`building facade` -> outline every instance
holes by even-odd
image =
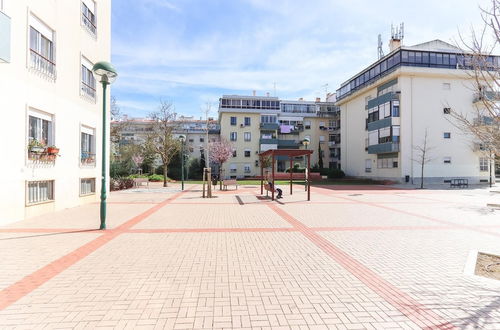
[[[457,128],[453,123],[450,114],[452,110],[473,116],[479,103],[474,91],[476,89],[471,78],[467,59],[463,51],[442,41],[436,40],[409,47],[392,44],[393,48],[391,52],[343,84],[337,91],[337,103],[340,107],[342,126],[341,136],[342,158],[341,163],[346,175],[418,183],[423,179],[421,173],[422,151],[425,145],[427,159],[424,169],[424,182],[445,183],[454,178],[468,178],[470,183],[488,182],[490,165],[487,160],[487,156],[476,141],[471,136]],[[498,65],[499,57],[492,56],[487,59],[494,65]]]
[[[281,100],[277,97],[265,96],[256,96],[224,95],[219,101],[219,113],[220,135],[231,143],[234,149],[233,157],[228,160],[223,166],[223,177],[228,178],[240,178],[260,176],[259,153],[271,149],[289,149],[308,148],[314,151],[311,160],[311,165],[319,164],[320,150],[324,167],[337,167],[340,159],[339,137],[340,123],[338,116],[338,109],[333,102],[309,101],[300,100],[294,101]],[[283,172],[289,167],[289,160],[278,158],[276,166],[278,171]],[[304,166],[304,159],[295,159],[294,163]],[[304,144],[304,140],[309,140],[309,145]]]
[[[193,117],[180,116],[176,120],[172,122],[174,136],[178,137],[183,134],[186,138],[185,145],[185,153],[187,161],[195,159],[200,159],[203,153],[206,158],[207,135],[208,133],[208,142],[213,142],[219,138],[220,131],[218,122],[212,118],[208,118],[208,132],[207,129],[207,120],[197,119]],[[122,121],[116,121],[111,123],[112,127],[117,127],[119,136],[117,140],[117,145],[112,146],[116,156],[119,151],[121,146],[132,144],[142,145],[146,143],[148,132],[152,132],[152,123],[151,119],[143,118],[130,118],[125,117]],[[158,159],[155,166],[160,166],[162,162]]]
[[[0,194],[0,223],[5,223],[98,200],[100,185],[101,161],[100,157],[102,132],[102,92],[91,71],[93,63],[110,60],[110,30],[111,0],[60,1],[38,0],[3,0],[0,15],[0,107],[4,114],[8,113],[8,122],[3,131],[7,158],[2,164],[2,187]]]

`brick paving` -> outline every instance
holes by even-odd
[[[275,202],[258,198],[261,190],[256,186],[240,186],[238,190],[215,191],[216,199],[201,199],[200,185],[188,185],[188,191],[180,192],[178,184],[167,188],[151,187],[111,193],[109,199],[109,230],[97,232],[99,204],[86,205],[0,227],[0,328],[139,328],[164,329],[223,328],[371,329],[470,328],[500,329],[500,282],[463,274],[469,250],[482,250],[500,253],[500,212],[487,208],[485,204],[499,198],[484,189],[443,191],[439,190],[408,190],[374,186],[335,186],[313,187],[311,202],[307,202],[303,186],[295,186],[291,197],[287,186],[283,186],[285,198]]]

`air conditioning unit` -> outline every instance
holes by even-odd
[[[246,126],[244,124],[240,124],[241,129],[242,128]]]

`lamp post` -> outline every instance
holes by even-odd
[[[304,157],[304,167],[306,168],[305,171],[305,178],[306,180],[305,185],[305,189],[307,192],[308,181],[308,177],[309,173],[307,173],[307,166],[305,156]],[[302,143],[305,147],[306,151],[308,148],[309,143],[310,145],[310,138],[306,137],[305,137],[302,142]]]
[[[107,117],[106,104],[106,92],[107,86],[114,82],[117,76],[117,73],[111,63],[102,61],[95,64],[92,70],[95,76],[99,79],[99,77],[103,88],[103,102],[102,125],[102,160],[101,179],[100,212],[100,229],[102,230],[106,229],[106,184],[106,145],[107,125],[106,121]]]
[[[180,135],[179,137],[179,141],[180,141],[182,146],[181,147],[181,182],[182,180],[181,186],[181,190],[184,190],[184,145],[186,140],[186,136],[184,135]]]

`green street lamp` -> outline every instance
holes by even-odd
[[[185,135],[181,135],[179,136],[179,140],[181,143],[181,177],[181,190],[184,190],[184,147],[186,139],[186,137]]]
[[[302,142],[302,143],[305,147],[306,151],[308,148],[309,143],[310,145],[310,138],[306,137],[305,137]],[[308,174],[306,169],[306,175],[305,190],[307,191],[308,184],[307,183],[308,177],[307,179]],[[304,167],[307,168],[306,159],[305,155],[304,158]]]
[[[99,77],[103,88],[103,97],[102,132],[102,169],[100,205],[100,229],[102,230],[106,229],[106,185],[107,187],[106,180],[106,130],[107,126],[106,121],[107,116],[106,107],[106,93],[107,85],[113,83],[116,79],[118,74],[114,68],[110,63],[102,61],[95,64],[92,70],[95,76],[99,79]]]

